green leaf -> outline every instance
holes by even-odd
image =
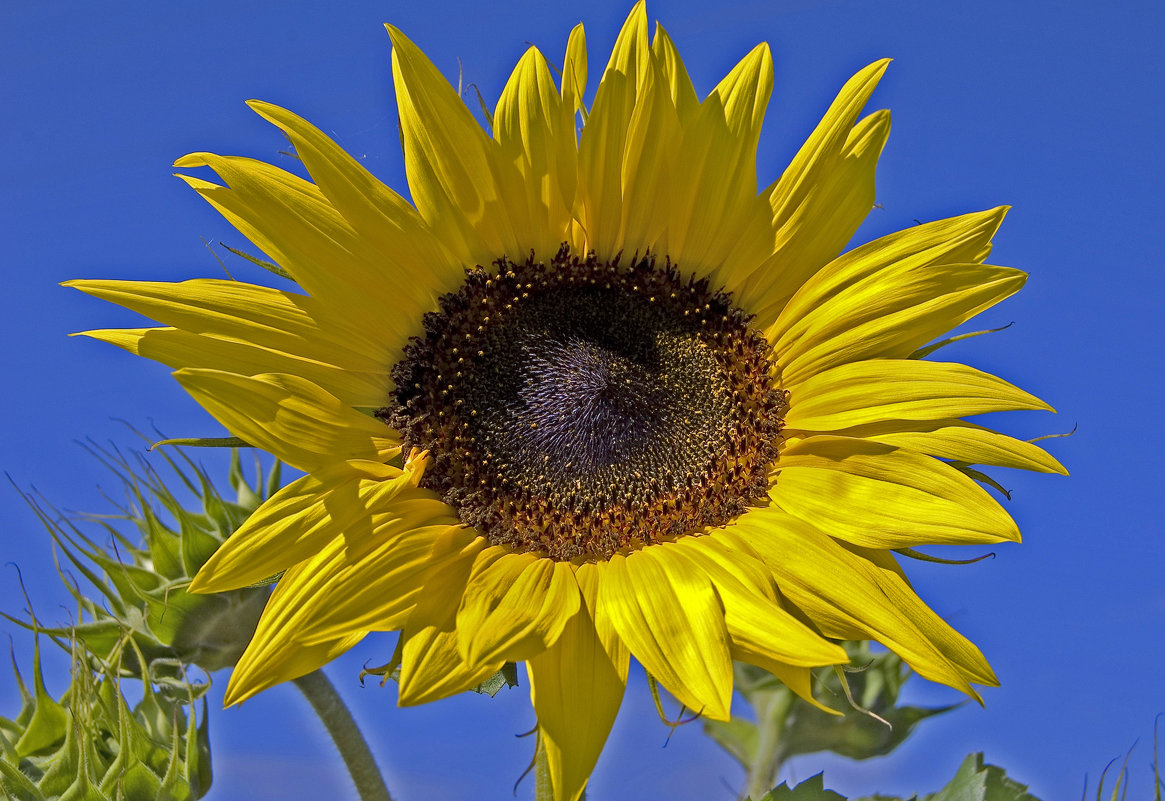
[[[704,731],[741,763],[747,765],[751,764],[756,760],[759,740],[758,725],[748,720],[734,716],[728,721],[717,721],[708,719],[704,721]]]
[[[823,772],[812,777],[791,788],[785,783],[766,794],[760,801],[846,801],[845,797],[835,792],[824,788]]]
[[[937,793],[924,797],[924,801],[1039,801],[1027,791],[1027,786],[1008,778],[1003,769],[992,765],[984,765],[983,753],[976,753],[967,756],[949,784]]]

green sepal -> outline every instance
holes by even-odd
[[[0,790],[4,793],[5,797],[14,801],[48,801],[31,780],[17,768],[4,760],[0,760]]]
[[[39,637],[34,642],[33,680],[35,705],[22,734],[15,744],[16,751],[21,758],[34,755],[50,749],[65,736],[66,732],[71,729],[69,712],[61,704],[48,693],[44,683],[40,660]]]
[[[244,259],[251,263],[288,280],[294,280],[292,276],[283,268],[274,263],[263,260],[238,249],[233,248],[220,241],[219,245],[234,255]]]
[[[170,438],[153,442],[150,449],[154,450],[163,446],[188,447],[224,447],[229,448],[254,447],[245,441],[236,437],[222,437],[218,438]]]
[[[1007,500],[1011,501],[1011,492],[1005,488],[994,479],[985,473],[973,468],[968,464],[963,462],[949,462],[950,465],[968,477],[976,481],[991,487],[1007,498]]]
[[[1001,332],[1015,323],[1008,323],[1007,325],[992,329],[988,329],[956,335],[949,337],[919,349],[910,354],[907,358],[914,359],[922,359],[934,352],[946,346],[954,343],[963,340],[987,334]]]
[[[514,688],[518,686],[517,665],[507,661],[500,670],[477,686],[473,687],[471,691],[481,694],[486,694],[493,698],[504,687]]]
[[[195,717],[192,704],[185,746],[184,777],[195,797],[201,797],[209,791],[212,781],[211,751],[209,733],[209,718],[207,710],[207,702],[204,695],[202,702],[200,720],[195,729]]]

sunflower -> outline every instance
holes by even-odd
[[[874,169],[890,128],[887,111],[859,116],[888,62],[872,63],[848,81],[789,168],[758,195],[755,151],[774,75],[767,45],[756,46],[701,102],[666,31],[650,36],[642,2],[627,17],[588,110],[584,28],[571,32],[561,74],[532,46],[515,67],[485,131],[434,65],[398,29],[388,27],[411,203],[380,182],[320,131],[289,111],[260,101],[249,105],[288,136],[312,181],[259,161],[198,152],[177,161],[179,169],[210,167],[224,183],[181,176],[297,283],[299,292],[211,278],[174,283],[88,280],[69,284],[148,316],[167,327],[88,331],[87,335],[170,365],[181,385],[234,435],[306,473],[270,498],[197,574],[192,592],[228,591],[282,573],[252,642],[232,674],[226,701],[231,704],[326,664],[374,631],[398,631],[399,703],[429,702],[476,686],[507,662],[524,662],[556,799],[579,797],[617,714],[632,656],[685,706],[715,720],[728,719],[734,658],[764,668],[812,703],[811,669],[848,661],[839,639],[875,639],[924,676],[971,694],[997,680],[980,652],[916,597],[892,553],[919,545],[1019,541],[1016,524],[976,481],[969,463],[1064,473],[1040,448],[961,419],[988,412],[1051,407],[1007,382],[964,365],[920,358],[922,346],[1020,289],[1024,273],[984,263],[1005,208],[930,222],[839,254],[874,203]]]

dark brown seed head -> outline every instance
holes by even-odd
[[[785,394],[771,382],[768,342],[722,292],[709,291],[706,280],[684,279],[672,264],[637,258],[629,267],[574,255],[564,246],[549,265],[530,259],[520,265],[501,258],[491,268],[468,271],[461,290],[440,298],[440,311],[425,315],[423,337],[414,338],[392,372],[396,394],[377,415],[404,435],[404,447],[428,449],[432,462],[422,480],[492,542],[562,560],[596,557],[725,524],[765,498],[786,407]]]

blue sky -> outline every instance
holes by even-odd
[[[868,763],[805,756],[791,765],[797,779],[826,769],[827,785],[848,793],[932,791],[942,785],[968,751],[981,750],[1045,799],[1078,797],[1084,781],[1132,746],[1133,796],[1149,792],[1153,718],[1165,710],[1165,592],[1159,457],[1162,452],[1163,161],[1165,59],[1158,43],[1165,12],[1160,4],[984,0],[975,4],[853,0],[780,0],[716,3],[657,0],[647,10],[672,33],[702,94],[760,39],[772,45],[777,76],[757,166],[762,186],[775,178],[848,76],[879,56],[896,59],[870,105],[892,109],[894,126],[879,172],[878,202],[856,242],[929,219],[1012,203],[991,260],[1031,272],[1025,291],[974,321],[973,329],[1015,323],[1007,331],[956,345],[948,355],[1017,382],[1054,404],[1060,415],[1012,415],[996,424],[1019,437],[1079,430],[1048,446],[1072,472],[1070,479],[998,471],[1026,540],[973,567],[907,566],[922,596],[983,648],[1003,682],[985,700],[929,723],[892,757]],[[221,274],[201,240],[247,247],[241,237],[170,173],[174,157],[204,149],[286,163],[283,138],[242,104],[253,97],[285,105],[326,130],[388,184],[406,192],[392,93],[386,20],[400,26],[454,82],[459,64],[491,104],[528,41],[558,62],[573,24],[586,22],[593,84],[629,4],[291,2],[263,4],[210,0],[198,3],[6,3],[0,13],[1,49],[0,218],[3,234],[0,469],[64,507],[100,511],[109,477],[73,443],[83,438],[131,444],[120,418],[179,436],[220,433],[161,367],[67,332],[136,323],[132,315],[56,286],[70,277],[107,277],[170,280]],[[533,745],[513,736],[534,725],[524,687],[487,700],[473,695],[415,709],[396,709],[393,688],[358,687],[355,671],[390,655],[391,641],[369,641],[328,669],[366,727],[398,797],[508,799]],[[345,780],[297,692],[284,686],[213,718],[217,798],[339,797]],[[640,673],[633,677],[619,720],[592,783],[592,799],[729,799],[742,778],[732,762],[692,725],[666,741]],[[18,562],[41,617],[65,619],[48,540],[14,490],[0,490],[0,562]],[[0,569],[0,609],[21,608],[12,567]],[[929,704],[955,700],[951,692],[919,683],[910,697]],[[15,712],[15,688],[0,677],[0,715]],[[256,272],[234,260],[235,277],[258,279]]]

